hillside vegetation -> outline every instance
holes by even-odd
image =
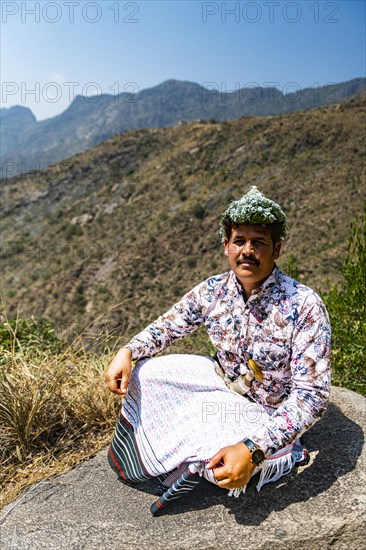
[[[362,212],[365,195],[364,174],[365,149],[364,140],[365,97],[360,97],[341,104],[304,113],[266,117],[252,117],[219,123],[194,123],[163,129],[130,131],[107,141],[95,148],[57,164],[44,171],[2,181],[1,191],[2,279],[4,305],[9,318],[34,316],[49,319],[56,328],[58,336],[68,340],[90,325],[88,332],[96,334],[113,331],[127,338],[173,304],[185,292],[204,278],[227,269],[217,230],[220,214],[231,199],[240,197],[248,186],[255,185],[283,206],[290,220],[291,234],[278,265],[285,267],[296,257],[300,280],[321,291],[341,280],[341,269],[351,222],[355,214]]]

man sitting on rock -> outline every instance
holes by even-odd
[[[278,479],[304,458],[304,450],[298,438],[320,418],[328,405],[330,382],[330,324],[324,304],[314,291],[282,273],[276,264],[288,226],[287,218],[280,206],[253,187],[239,200],[233,201],[221,217],[221,234],[230,269],[225,273],[213,276],[197,285],[170,309],[136,336],[117,353],[106,372],[106,379],[111,392],[126,396],[115,435],[109,451],[109,463],[122,479],[136,483],[156,476],[161,482],[163,494],[152,509],[153,513],[193,487],[201,476],[236,495],[244,489],[252,475],[260,471],[259,489],[264,483]],[[176,354],[153,358],[176,340],[195,331],[201,324],[205,325],[210,338],[217,351],[214,359],[195,355]],[[132,360],[138,362],[132,371]]]

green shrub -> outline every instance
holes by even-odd
[[[205,215],[205,208],[200,203],[196,203],[198,204],[195,204],[192,211],[194,216],[198,219],[203,219]]]
[[[283,270],[287,275],[294,279],[298,281],[299,279],[299,271],[296,257],[293,255],[291,255],[288,261]]]
[[[342,285],[333,287],[323,298],[328,310],[332,327],[332,350],[333,384],[341,385],[364,395],[366,394],[365,366],[366,344],[366,302],[365,298],[366,280],[366,206],[361,220],[356,218],[351,227],[351,235],[349,239],[346,258],[343,264],[342,271],[345,280]]]
[[[365,365],[366,347],[366,307],[365,303],[366,275],[366,207],[361,219],[355,219],[351,226],[351,232],[347,247],[347,255],[342,265],[343,283],[335,286],[327,293],[321,294],[329,314],[332,330],[332,381],[334,385],[342,386],[362,394],[366,395]],[[290,276],[299,281],[299,270],[295,256],[291,256],[283,270]]]
[[[16,319],[5,322],[0,325],[0,350],[13,351],[17,351],[21,349],[25,352],[33,350],[42,351],[48,350],[54,353],[59,353],[65,345],[55,334],[54,328],[46,319],[37,319],[32,316],[30,319]]]
[[[87,300],[85,296],[84,295],[84,287],[83,283],[79,283],[77,287],[76,286],[76,291],[73,299],[73,303],[75,304],[77,309],[79,313],[84,313],[86,304],[87,304]]]
[[[78,225],[72,225],[68,223],[66,223],[63,227],[62,225],[62,230],[63,238],[64,238],[68,241],[72,239],[74,237],[83,235],[83,229]]]

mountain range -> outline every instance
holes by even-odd
[[[347,82],[336,83],[321,87],[297,89],[294,83],[291,87],[297,90],[290,93],[284,93],[274,87],[245,87],[230,93],[221,92],[219,84],[202,86],[196,83],[186,81],[168,80],[154,87],[133,94],[125,92],[117,95],[104,94],[92,97],[76,96],[68,108],[57,116],[41,121],[37,121],[31,110],[21,106],[0,109],[1,170],[0,177],[6,177],[44,168],[50,164],[86,150],[113,136],[130,129],[145,128],[160,128],[172,126],[181,120],[188,122],[201,119],[222,121],[247,116],[263,116],[310,110],[321,106],[335,103],[356,95],[365,89],[366,78],[357,78]]]

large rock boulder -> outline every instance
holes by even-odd
[[[342,388],[332,388],[332,403],[323,418],[304,436],[311,455],[311,462],[273,484],[268,484],[258,494],[251,483],[246,494],[237,499],[228,497],[226,492],[203,481],[196,490],[158,517],[151,516],[149,506],[156,498],[154,481],[132,488],[119,482],[107,464],[105,450],[91,460],[80,465],[70,472],[42,482],[27,492],[23,498],[13,509],[11,504],[3,510],[0,545],[2,550],[103,549],[215,549],[242,548],[259,550],[274,547],[301,550],[333,548],[337,550],[365,548],[365,504],[364,491],[365,473],[364,460],[365,398]]]

